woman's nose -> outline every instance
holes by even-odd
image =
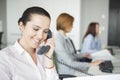
[[[37,35],[39,39],[42,39],[43,37],[43,32],[38,32],[38,33]]]

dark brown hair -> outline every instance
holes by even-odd
[[[88,27],[86,34],[85,34],[83,39],[89,34],[90,34],[94,37],[97,35],[96,30],[96,25],[100,25],[99,24],[98,22],[91,22]]]
[[[45,16],[49,18],[50,20],[51,18],[48,12],[44,9],[40,7],[34,6],[35,7],[31,7],[25,10],[22,16],[18,21],[18,25],[20,22],[23,22],[23,25],[26,25],[27,22],[31,20],[31,15],[33,14],[37,14]]]

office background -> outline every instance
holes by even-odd
[[[17,38],[19,38],[21,34],[17,23],[18,19],[22,16],[21,15],[26,8],[32,6],[40,6],[46,9],[50,14],[52,18],[51,27],[52,31],[55,32],[56,32],[55,28],[56,24],[55,24],[57,16],[61,13],[64,12],[68,13],[75,17],[75,20],[73,26],[73,30],[68,35],[72,38],[77,49],[80,49],[81,47],[81,43],[83,36],[84,35],[88,25],[91,21],[98,21],[100,24],[100,36],[103,44],[102,45],[103,48],[107,46],[108,42],[108,22],[109,4],[109,0],[63,0],[65,1],[61,0],[0,0],[0,31],[4,32],[3,35],[2,41],[3,43],[3,47],[13,44]]]

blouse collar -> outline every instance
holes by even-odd
[[[18,54],[23,55],[25,51],[18,41],[19,40],[17,40],[14,45],[14,46],[17,50]]]

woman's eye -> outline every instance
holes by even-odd
[[[33,29],[33,30],[38,31],[40,29],[34,28]]]
[[[44,33],[48,33],[48,31],[44,31]]]

